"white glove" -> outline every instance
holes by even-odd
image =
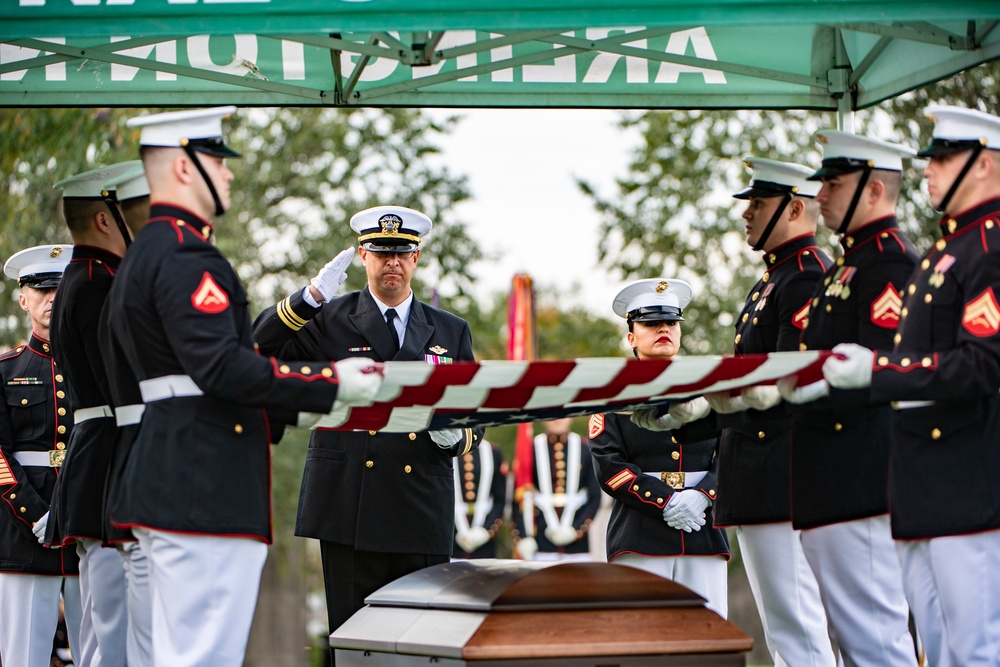
[[[484,527],[472,527],[467,531],[459,531],[456,535],[456,541],[466,553],[471,553],[489,541],[490,537],[489,533]]]
[[[299,412],[297,415],[296,427],[302,429],[311,429],[318,423],[320,419],[326,415],[320,413],[304,412]]]
[[[352,262],[355,249],[351,247],[341,252],[325,265],[311,281],[311,285],[320,293],[324,301],[329,301],[334,297],[347,278],[346,270]]]
[[[733,395],[727,390],[724,391],[706,394],[705,397],[712,410],[720,414],[729,414],[744,411],[749,407],[744,400],[741,395]]]
[[[371,403],[379,389],[383,380],[383,375],[378,369],[376,362],[370,359],[361,357],[350,357],[334,363],[338,382],[338,390],[336,404],[366,405]]]
[[[823,373],[827,382],[834,387],[841,389],[856,389],[868,387],[871,383],[874,352],[860,345],[852,343],[840,343],[833,348],[834,355],[827,358],[823,365]]]
[[[663,511],[663,518],[671,527],[684,530],[688,532],[697,531],[706,523],[705,513],[710,504],[709,499],[697,489],[687,489],[673,493]]]
[[[463,437],[463,431],[460,429],[444,429],[428,431],[429,437],[442,449],[449,449],[456,445]]]
[[[538,546],[535,538],[529,536],[520,539],[516,546],[516,550],[517,552],[523,560],[533,560],[538,550]]]
[[[757,385],[759,386],[746,387],[742,389],[741,394],[744,403],[750,408],[762,411],[767,410],[781,403],[782,397],[777,387],[772,385]]]
[[[558,525],[554,526],[547,526],[545,529],[545,536],[554,544],[558,546],[565,546],[574,542],[578,539],[577,531],[570,526],[565,526]]]
[[[805,385],[796,387],[797,377],[793,375],[782,378],[777,381],[777,387],[784,400],[790,403],[797,404],[801,404],[821,399],[829,395],[829,385],[825,380],[821,380]]]
[[[682,423],[672,417],[668,414],[659,414],[662,408],[657,407],[640,409],[633,412],[630,418],[633,423],[639,427],[647,430],[656,431],[670,431],[681,427]]]
[[[668,413],[670,417],[683,424],[701,419],[705,417],[711,412],[711,408],[707,400],[700,396],[684,402],[676,403],[671,404]]]
[[[45,533],[49,516],[48,510],[32,527],[32,531],[38,542],[44,546]]]

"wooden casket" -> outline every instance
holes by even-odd
[[[677,583],[638,569],[606,563],[558,563],[487,559],[453,562],[418,571],[384,586],[366,599],[366,605],[330,635],[338,667],[391,667],[414,665],[497,667],[569,666],[602,667],[653,665],[679,666],[743,666],[753,641],[741,630],[705,607],[703,598]]]

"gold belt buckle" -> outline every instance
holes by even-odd
[[[476,507],[475,503],[466,503],[466,509],[467,515],[472,516],[475,512]]]
[[[675,489],[683,489],[685,485],[685,472],[661,472],[660,475],[662,482]]]
[[[65,458],[66,450],[51,450],[48,452],[49,456],[49,466],[56,468],[61,467]]]

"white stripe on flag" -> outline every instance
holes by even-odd
[[[384,380],[375,397],[373,402],[391,402],[398,398],[404,388],[410,386],[419,386],[424,385],[436,366],[423,362],[396,362],[390,361],[384,363]]]
[[[625,388],[616,396],[604,402],[643,400],[666,393],[672,387],[698,383],[715,370],[722,361],[722,356],[695,356],[691,357],[677,357],[671,363],[656,379],[647,383],[630,385]],[[600,402],[587,402],[591,404],[600,404]]]

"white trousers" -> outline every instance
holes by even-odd
[[[141,528],[132,530],[149,561],[149,580],[152,608],[152,631],[153,667],[242,667],[267,550],[263,542],[254,539],[184,534]]]
[[[120,544],[116,548],[126,574],[128,624],[126,642],[127,661],[130,667],[152,665],[152,632],[151,603],[149,589],[149,562],[138,543],[134,541]]]
[[[122,562],[115,549],[102,547],[101,542],[97,540],[82,538],[76,540],[76,550],[79,557],[79,581],[83,614],[80,629],[80,653],[74,655],[74,664],[78,667],[126,667],[127,604],[125,571]]]
[[[728,585],[727,562],[725,558],[718,556],[642,556],[634,554],[622,554],[614,559],[613,563],[638,568],[674,581],[688,588],[706,599],[706,607],[726,619],[728,612]]]
[[[910,541],[897,541],[897,550],[902,568],[904,586],[927,657],[928,667],[975,667],[1000,664],[1000,529],[983,533]]]
[[[67,592],[64,602],[64,613],[72,652],[76,652],[79,645],[80,595],[76,577],[66,577],[2,572],[0,576],[0,661],[10,667],[49,667],[51,663],[53,640],[58,622],[60,593],[65,580]]]
[[[762,623],[768,648],[776,667],[834,667],[836,662],[828,632],[827,621],[820,597],[818,585],[803,552],[798,531],[794,530],[790,521],[768,524],[737,526],[736,533],[746,572]]]
[[[903,589],[902,573],[891,533],[888,515],[874,517],[803,530],[800,536],[805,555],[818,582],[821,596],[833,637],[839,646],[844,667],[916,667],[916,656],[908,625],[909,611]]]

